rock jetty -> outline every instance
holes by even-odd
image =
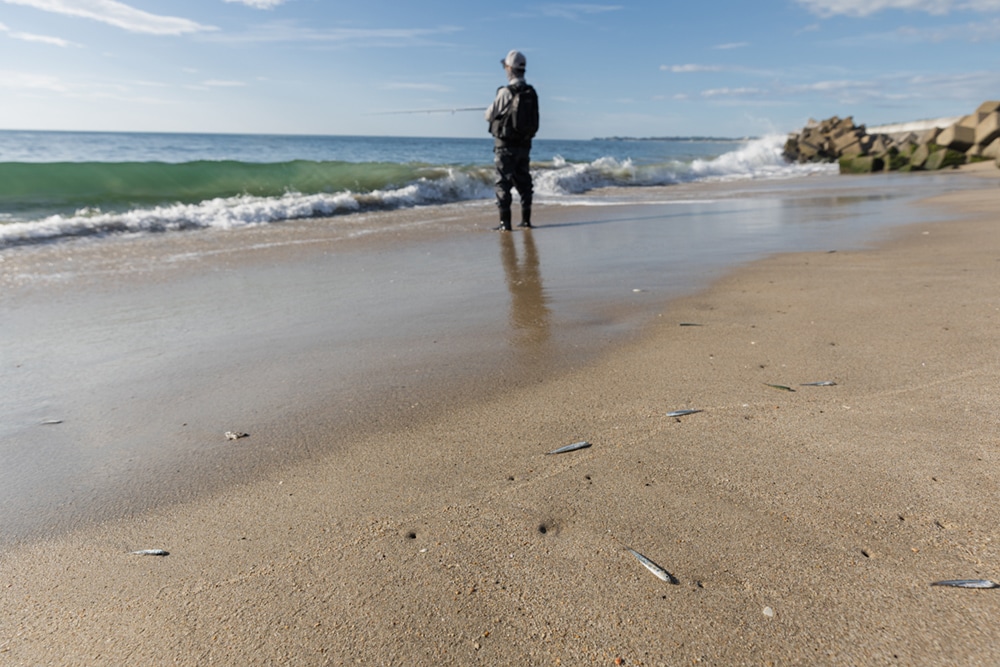
[[[935,170],[978,161],[994,160],[1000,168],[1000,101],[989,101],[982,103],[975,112],[943,127],[929,127],[920,131],[868,132],[864,125],[856,125],[851,117],[841,119],[835,116],[821,122],[811,121],[801,131],[790,134],[784,148],[784,157],[791,162],[839,162],[840,172],[856,174],[889,171]]]

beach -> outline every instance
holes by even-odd
[[[4,437],[32,454],[9,483],[3,518],[10,531],[0,553],[0,659],[5,665],[182,664],[623,664],[632,665],[995,664],[1000,657],[997,592],[929,586],[944,579],[1000,579],[996,563],[998,337],[1000,242],[995,232],[1000,173],[992,163],[943,174],[801,179],[787,182],[704,183],[601,194],[615,206],[549,206],[538,211],[539,230],[486,235],[495,212],[479,203],[373,213],[359,235],[298,222],[243,232],[239,242],[218,230],[74,246],[71,265],[63,247],[43,244],[3,260],[4,313],[13,341],[3,365],[18,387],[3,396],[16,420]],[[746,220],[724,244],[700,229],[663,226],[675,219]],[[38,321],[55,322],[46,335],[86,351],[70,368],[31,334]],[[121,336],[133,343],[129,356],[79,340]],[[62,378],[74,391],[38,397],[38,378]],[[667,569],[677,584],[654,577],[628,549]],[[772,226],[783,239],[802,233],[801,248],[766,245]],[[592,446],[559,455],[546,452],[583,440]],[[661,262],[668,249],[692,265]]]

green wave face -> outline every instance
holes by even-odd
[[[362,193],[405,185],[423,176],[433,178],[435,173],[422,165],[412,164],[294,161],[279,163],[250,163],[234,161],[197,161],[184,163],[137,162],[131,163],[68,162],[58,163],[0,163],[0,209],[11,211],[42,209],[55,210],[88,207],[111,209],[166,203],[195,203],[207,200],[245,195],[272,197],[291,192],[303,194],[333,193],[347,191]]]

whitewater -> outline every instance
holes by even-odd
[[[0,249],[84,237],[172,232],[207,228],[231,230],[304,218],[328,219],[368,211],[493,200],[492,152],[489,140],[374,137],[306,137],[108,133],[0,132]],[[536,140],[532,164],[537,203],[578,203],[593,189],[614,187],[633,188],[667,186],[698,181],[726,181],[788,178],[815,173],[836,173],[836,165],[799,165],[786,163],[781,154],[785,136],[775,135],[750,140],[614,139],[583,141]]]

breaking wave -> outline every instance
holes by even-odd
[[[204,160],[180,163],[148,162],[120,162],[0,163],[0,248],[76,237],[126,233],[163,232],[205,228],[229,229],[305,218],[324,218],[359,212],[491,199],[493,195],[493,169],[485,165],[444,165],[385,163],[321,162],[301,160],[277,163]],[[834,170],[836,165],[797,165],[785,163],[781,155],[783,136],[771,136],[739,144],[737,149],[714,158],[639,164],[628,158],[601,157],[587,162],[570,162],[558,156],[531,164],[538,198],[568,198],[597,188],[663,186],[702,180],[784,178]]]

